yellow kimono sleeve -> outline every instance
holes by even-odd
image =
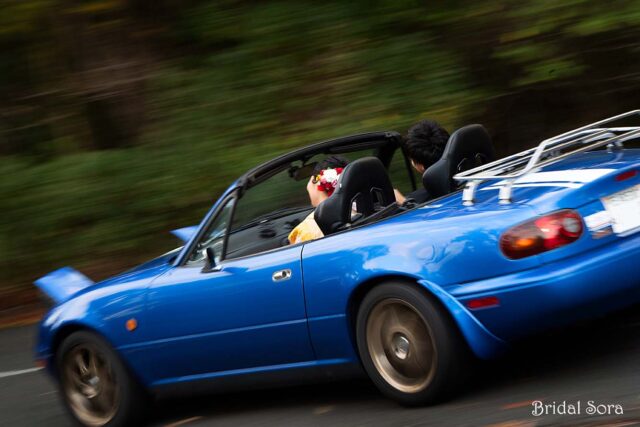
[[[314,212],[309,215],[299,224],[292,230],[288,237],[290,244],[294,244],[315,239],[320,238],[324,236],[318,225],[314,219]]]

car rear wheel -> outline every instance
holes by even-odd
[[[58,373],[63,399],[66,407],[75,421],[84,426],[120,426],[129,425],[140,416],[144,408],[145,394],[131,377],[118,357],[107,342],[97,335],[86,331],[80,331],[72,334],[63,341],[56,355]]]
[[[414,286],[403,283],[386,283],[375,287],[366,295],[359,308],[356,327],[358,348],[362,363],[370,378],[384,394],[404,405],[413,406],[433,403],[449,396],[461,381],[468,355],[466,346],[448,314],[432,296]]]

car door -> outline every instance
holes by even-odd
[[[148,319],[151,332],[150,341],[156,343],[152,355],[156,377],[169,382],[177,377],[202,376],[214,376],[226,373],[250,372],[270,368],[313,361],[314,357],[308,333],[301,274],[301,246],[288,247],[278,251],[231,260],[222,260],[216,255],[216,267],[207,269],[202,259],[205,251],[197,245],[185,264],[174,268],[156,280],[151,286],[148,299]],[[232,196],[221,208],[199,240],[213,248],[216,254],[223,252],[226,232],[235,200]]]

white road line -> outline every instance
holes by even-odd
[[[17,370],[4,372],[0,372],[0,378],[4,378],[14,376],[35,372],[40,370],[44,368],[38,367],[34,367],[36,368],[32,368],[21,370]]]

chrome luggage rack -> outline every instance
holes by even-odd
[[[500,204],[509,204],[512,200],[512,187],[516,180],[542,167],[559,161],[573,155],[605,146],[611,151],[623,148],[623,142],[640,137],[640,126],[630,127],[607,127],[603,125],[622,119],[640,115],[640,110],[634,110],[596,122],[544,140],[538,146],[506,157],[455,175],[453,179],[465,184],[462,196],[464,205],[473,205],[477,188],[482,182],[500,180],[499,198]],[[561,150],[572,149],[566,153]]]

